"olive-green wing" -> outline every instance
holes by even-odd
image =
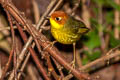
[[[89,30],[83,22],[79,22],[79,26],[78,33],[83,34],[88,32]]]
[[[88,32],[89,30],[86,26],[82,21],[79,21],[75,19],[72,17],[70,17],[67,22],[67,25],[69,25],[69,29],[73,31],[72,32],[79,34],[83,34]]]

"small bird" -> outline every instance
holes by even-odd
[[[88,32],[89,30],[86,26],[82,21],[79,21],[70,16],[68,16],[65,12],[61,11],[56,11],[52,13],[50,17],[51,31],[52,35],[55,39],[57,42],[64,44],[73,44],[73,49],[74,57],[72,63],[72,67],[75,67],[76,54],[75,50],[75,46],[76,42],[80,39],[81,35],[83,35],[83,34]]]

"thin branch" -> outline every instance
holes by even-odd
[[[82,17],[84,21],[88,28],[90,28],[90,14],[89,9],[86,3],[88,1],[88,5],[89,3],[90,2],[87,0],[82,0]]]
[[[74,7],[73,8],[71,12],[73,17],[75,14],[75,12],[79,6],[80,2],[80,0],[78,0]]]
[[[8,27],[0,27],[0,31],[6,30],[10,30],[10,29],[9,25]],[[12,27],[15,29],[17,29],[17,27],[15,26]]]
[[[8,27],[0,27],[0,31],[6,30],[10,30],[11,29],[10,26],[6,26]],[[50,26],[41,26],[41,29],[45,30],[49,30],[50,28]],[[15,29],[17,29],[17,27],[15,26],[12,27]],[[35,24],[33,24],[33,27],[35,27]],[[23,30],[25,30],[24,28]]]
[[[116,53],[115,50],[118,50],[116,49],[120,48],[120,46],[116,46],[118,47],[112,49],[107,53],[105,53],[110,55],[106,55],[98,59],[97,59],[94,61],[80,68],[79,70],[83,70],[84,72],[84,70],[92,67],[96,65],[97,64],[99,64],[106,61],[116,57],[120,55],[120,51],[116,51]]]
[[[30,47],[28,48],[32,56],[35,61],[35,62],[42,74],[46,80],[50,80],[47,75],[46,71],[44,70],[42,65],[41,64],[41,63],[38,58],[34,50]],[[25,44],[27,41],[27,37],[24,32],[23,32],[21,27],[16,23],[16,24],[18,27],[18,29],[24,41]]]
[[[96,65],[101,63],[104,63],[106,61],[111,59],[120,56],[120,51],[116,51],[117,49],[120,48],[120,46],[118,46],[110,50],[106,54],[110,54],[105,56],[104,56],[100,58],[95,60],[96,61],[90,62],[89,64],[86,64],[85,66],[82,66],[81,68],[79,68],[80,71],[83,71],[85,70],[94,67]],[[73,76],[72,74],[70,74],[65,77],[64,80],[67,80],[73,77]],[[116,51],[116,52],[115,51]]]
[[[34,67],[32,65],[28,65],[27,68],[27,72],[30,77],[31,80],[39,80],[35,73]]]
[[[29,59],[30,55],[30,53],[28,53],[24,61],[20,70],[21,71],[19,74],[18,72],[18,78],[17,76],[18,80],[20,80],[21,73],[22,72],[23,72],[24,69]]]
[[[30,57],[30,52],[28,52],[26,57],[24,61],[20,70],[21,71],[23,71]],[[18,73],[18,80],[19,80],[22,73],[20,73],[22,72]],[[36,45],[34,44],[36,43],[32,44],[32,48]]]
[[[17,58],[16,51],[16,47],[15,34],[12,21],[12,17],[11,16],[8,12],[9,11],[6,11],[10,25],[12,36],[12,48],[14,51],[14,57],[13,57],[14,69],[13,67],[14,71],[15,80],[17,80],[17,71],[16,67],[17,63],[17,59],[15,58]]]
[[[2,71],[2,75],[0,80],[3,80],[9,67],[11,62],[12,62],[12,57],[14,52],[12,48],[12,50],[10,52],[9,58],[7,63],[6,63],[5,67]]]
[[[60,78],[57,73],[56,73],[54,68],[51,62],[50,55],[49,56],[48,52],[44,52],[45,56],[45,58],[47,61],[49,74],[52,74],[55,79],[56,80],[60,80]]]
[[[37,0],[32,0],[33,9],[35,22],[36,24],[38,22],[40,18],[40,14],[37,2],[35,1]]]
[[[16,59],[15,46],[15,34],[12,23],[11,17],[9,13],[7,12],[9,11],[6,11],[10,25],[12,36],[12,50],[11,50],[8,62],[5,67],[5,69],[2,75],[1,80],[3,80],[6,73],[10,65],[10,62],[12,61],[12,57],[14,53],[14,74],[17,75],[16,66],[15,68],[16,64]]]
[[[2,75],[2,71],[1,62],[1,55],[0,58],[0,79]]]
[[[114,35],[116,39],[119,39],[119,30],[118,26],[120,23],[120,14],[118,10],[115,10],[114,15],[114,20],[115,26],[114,31]],[[118,4],[119,6],[120,2],[119,0],[118,0],[114,0],[116,4]]]
[[[53,58],[52,58],[57,67],[58,70],[60,74],[62,79],[64,78],[64,75],[62,71],[62,66]]]

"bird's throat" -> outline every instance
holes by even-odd
[[[51,27],[56,29],[60,29],[63,25],[60,24],[55,21],[51,18],[50,19]]]

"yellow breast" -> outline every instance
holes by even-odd
[[[77,36],[79,35],[72,35],[68,34],[65,32],[59,30],[55,30],[51,28],[51,32],[54,38],[59,42],[63,44],[71,44],[77,41],[80,37]]]

